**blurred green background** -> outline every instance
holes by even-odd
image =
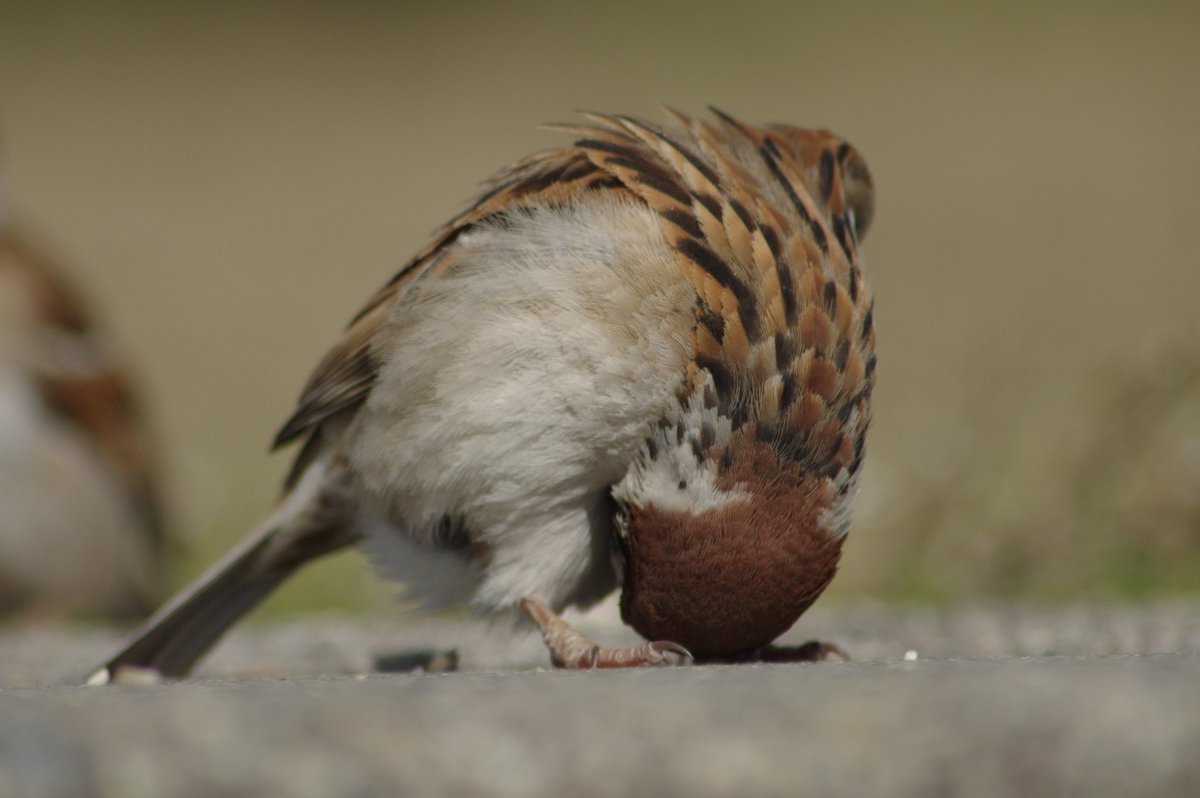
[[[187,550],[174,572],[182,582],[233,541],[270,505],[289,456],[264,453],[310,370],[355,310],[498,166],[562,138],[536,127],[584,107],[656,117],[663,103],[698,113],[710,102],[752,121],[831,127],[862,149],[876,177],[879,208],[864,251],[877,296],[880,377],[865,487],[842,569],[830,595],[890,600],[1135,598],[1200,590],[1200,4],[1192,3],[544,3],[5,3],[0,3],[0,110],[7,187],[18,215],[75,269],[137,369],[157,425],[173,511]],[[267,610],[376,606],[390,593],[351,555],[310,570]]]

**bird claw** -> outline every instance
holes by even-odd
[[[661,659],[659,664],[670,665],[690,665],[695,662],[695,658],[687,648],[674,642],[661,640],[646,644],[650,649],[658,653]]]
[[[589,669],[684,665],[694,663],[694,657],[685,647],[670,641],[655,641],[628,648],[610,648],[597,645],[574,629],[538,598],[525,598],[520,606],[539,628],[556,667],[567,669]]]

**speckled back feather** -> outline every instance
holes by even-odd
[[[598,191],[620,191],[640,198],[660,216],[664,236],[676,252],[681,272],[696,290],[693,362],[679,390],[683,400],[711,375],[714,401],[737,435],[753,435],[812,473],[832,478],[856,473],[861,462],[875,367],[872,299],[858,263],[857,244],[873,216],[873,189],[868,170],[855,149],[831,133],[780,126],[755,128],[717,111],[717,127],[673,112],[675,125],[666,130],[628,117],[588,114],[588,125],[555,126],[581,136],[572,145],[535,154],[501,172],[472,207],[442,228],[431,243],[384,286],[358,314],[337,346],[322,360],[305,389],[297,409],[275,438],[276,447],[317,429],[323,421],[363,402],[378,378],[371,342],[394,306],[414,281],[453,268],[453,241],[486,220],[521,208],[567,204]],[[719,447],[705,453],[714,459],[724,456]]]

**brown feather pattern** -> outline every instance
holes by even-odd
[[[717,126],[671,111],[675,124],[669,131],[626,116],[586,114],[589,124],[553,126],[579,136],[572,145],[535,154],[500,172],[471,207],[439,230],[431,243],[392,278],[355,317],[341,341],[320,364],[303,392],[298,408],[274,440],[278,447],[317,428],[323,421],[363,402],[377,379],[378,364],[372,349],[374,337],[413,282],[454,267],[452,244],[469,229],[515,209],[583,202],[591,191],[619,191],[646,203],[660,218],[663,235],[675,252],[681,272],[696,291],[693,362],[679,394],[685,398],[711,374],[720,411],[735,421],[735,434],[770,443],[782,456],[813,473],[832,477],[844,468],[852,476],[859,466],[874,382],[875,344],[870,294],[857,261],[857,243],[873,216],[873,191],[869,173],[857,151],[831,133],[780,126],[754,128],[716,109]]]

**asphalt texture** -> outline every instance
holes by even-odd
[[[829,796],[1200,795],[1200,602],[1178,602],[1139,607],[896,609],[873,606],[816,608],[785,640],[798,643],[813,637],[838,643],[855,659],[812,664],[711,666],[573,673],[552,671],[537,636],[460,617],[314,618],[237,629],[192,679],[175,683],[78,687],[77,682],[120,638],[113,631],[88,627],[23,627],[0,630],[0,796],[207,796],[546,795]],[[576,623],[595,639],[618,645],[635,640],[609,607]],[[458,667],[455,672],[374,673],[379,659],[396,666]]]

